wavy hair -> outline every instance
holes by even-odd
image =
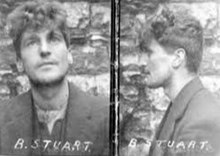
[[[203,50],[203,30],[201,25],[199,21],[192,16],[187,13],[180,12],[175,12],[175,13],[167,9],[164,9],[159,15],[155,16],[155,17],[151,22],[146,25],[145,29],[146,30],[141,33],[140,38],[140,47],[141,51],[145,51],[153,39],[157,41],[158,43],[164,47],[170,48],[172,49],[183,48],[186,52],[186,66],[189,72],[197,73],[199,69],[200,64],[202,60]],[[173,49],[173,51],[167,50],[170,53],[175,51]]]
[[[7,23],[9,32],[9,36],[12,38],[14,46],[16,52],[18,57],[20,57],[20,47],[22,34],[28,29],[39,30],[43,28],[57,28],[60,30],[64,37],[67,47],[69,47],[69,37],[68,28],[66,22],[67,15],[65,10],[62,8],[62,4],[52,1],[54,2],[33,1],[35,2],[27,2],[22,5],[18,7],[9,14],[7,19]]]

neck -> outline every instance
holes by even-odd
[[[47,111],[54,110],[59,110],[63,108],[68,102],[69,90],[68,83],[66,79],[65,78],[62,82],[54,86],[40,86],[42,87],[32,85],[32,93],[34,102],[39,108],[40,109]]]
[[[173,101],[184,87],[187,83],[188,83],[197,76],[195,75],[197,74],[186,74],[184,75],[177,75],[173,76],[172,80],[170,84],[164,87],[164,91],[166,95],[170,98],[171,101]]]

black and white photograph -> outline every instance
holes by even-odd
[[[48,155],[53,156],[109,156],[109,150],[110,84],[111,31],[111,0],[0,0],[0,112],[0,155],[9,156],[15,155],[18,156],[44,156]]]
[[[12,156],[220,156],[220,0],[214,0],[0,0],[0,155]]]
[[[216,0],[132,0],[121,0],[120,21],[120,144],[119,148],[120,152],[120,156],[220,156],[220,151],[220,68],[220,1]]]

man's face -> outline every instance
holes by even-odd
[[[165,50],[157,41],[153,40],[150,44],[140,55],[140,62],[143,66],[144,65],[145,82],[148,87],[152,88],[165,87],[170,84],[172,77],[172,68],[171,64],[172,60],[172,54],[168,54]]]
[[[20,61],[23,63],[24,69],[32,84],[43,85],[48,85],[60,82],[62,81],[67,73],[68,69],[68,55],[70,55],[66,46],[64,38],[62,34],[58,29],[54,29],[50,30],[45,28],[38,31],[34,31],[29,29],[23,33],[21,41],[21,51],[20,49],[21,56]]]

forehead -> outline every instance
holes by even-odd
[[[147,43],[146,41],[142,42],[140,46],[141,52],[145,53],[149,53],[156,52],[159,50],[164,50],[163,46],[158,43],[155,39],[148,39]]]

